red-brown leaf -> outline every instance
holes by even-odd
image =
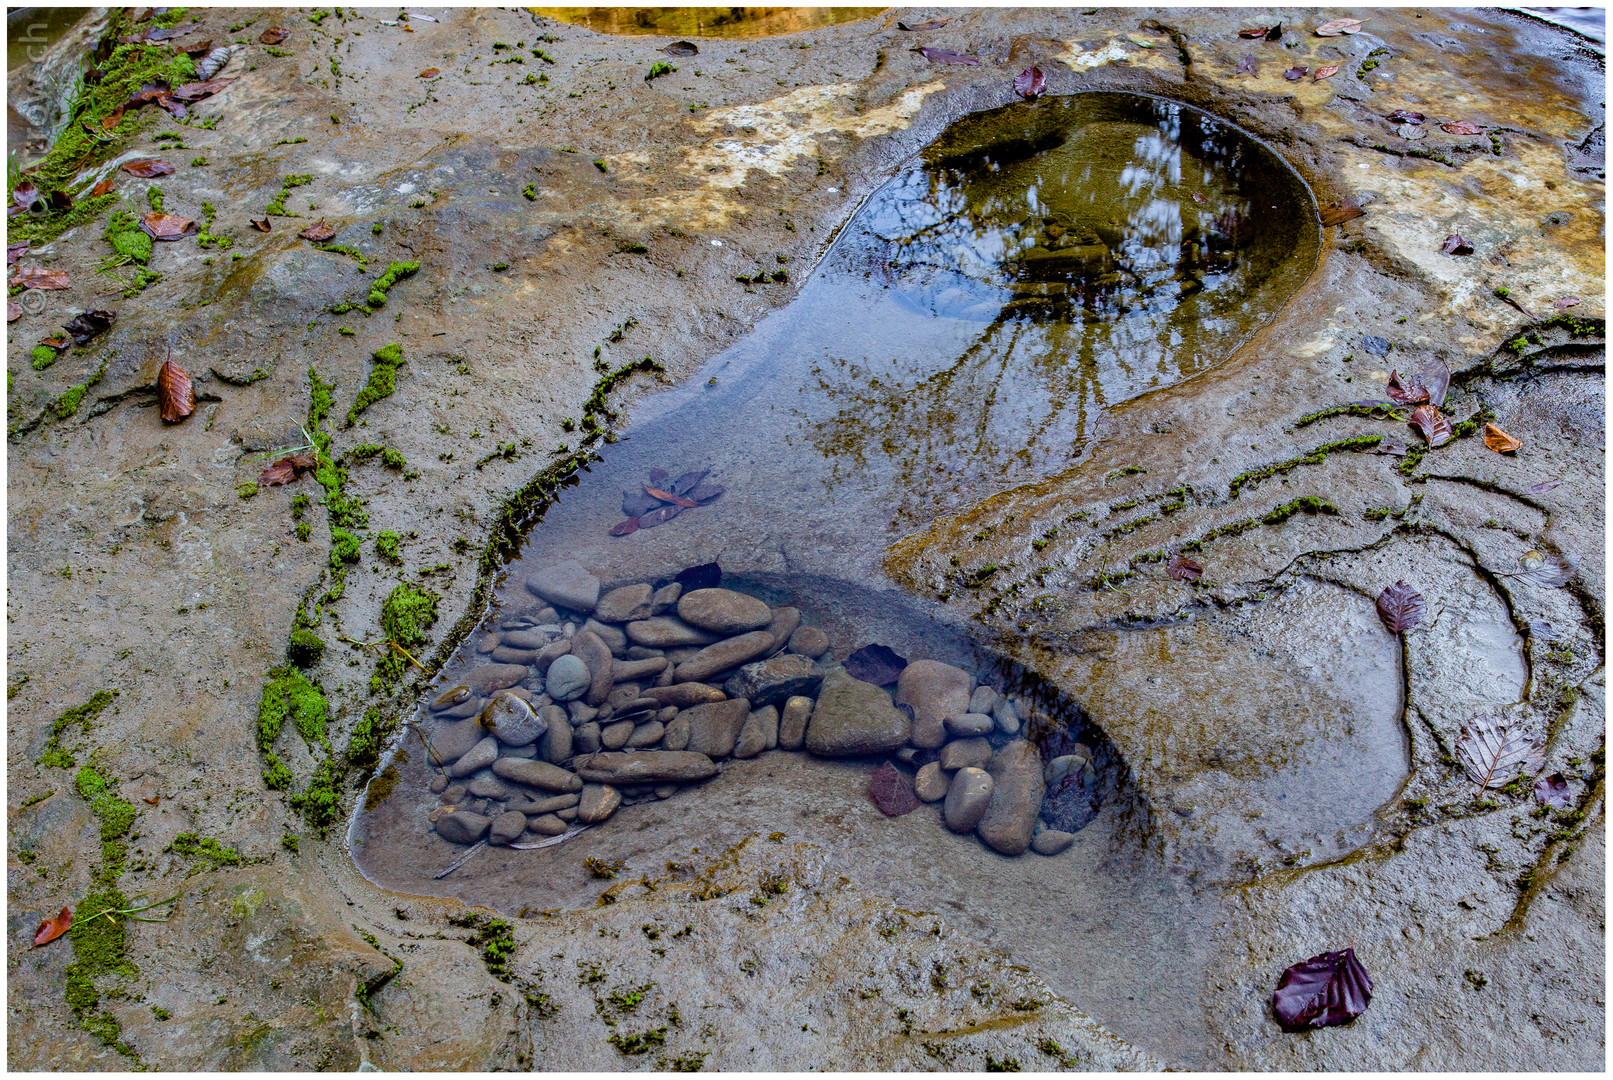
[[[39,344],[53,348],[59,351],[63,350],[69,347],[69,339],[64,335],[58,334],[50,337],[40,339]]]
[[[642,485],[646,493],[655,498],[682,508],[690,508],[700,505],[695,501],[669,492],[654,488],[647,484]]]
[[[171,96],[187,102],[193,102],[214,95],[236,80],[233,76],[183,84],[172,90]]]
[[[1321,209],[1320,214],[1321,223],[1324,228],[1337,225],[1364,215],[1364,210],[1352,200],[1341,200],[1328,207]]]
[[[420,78],[435,78],[439,73],[439,69],[435,68],[429,68],[420,72],[418,76]]]
[[[266,45],[278,45],[288,37],[290,32],[287,27],[272,26],[259,35],[259,42]]]
[[[1313,82],[1318,82],[1336,75],[1340,69],[1339,65],[1330,64],[1318,67],[1313,76]]]
[[[1396,370],[1392,370],[1386,388],[1387,396],[1398,404],[1417,404],[1429,402],[1431,398],[1428,389],[1414,382],[1408,383],[1402,381]]]
[[[22,286],[28,289],[51,290],[62,290],[70,287],[70,277],[65,269],[18,265],[9,284]]]
[[[295,454],[276,460],[264,469],[260,475],[258,482],[265,486],[278,486],[294,481],[305,472],[313,470],[317,467],[317,460],[314,456],[306,454]]]
[[[1442,246],[1442,253],[1449,255],[1471,255],[1474,251],[1473,245],[1469,241],[1457,234],[1452,234],[1447,237]]]
[[[253,227],[258,231],[268,233],[271,229],[271,221],[266,217],[265,219],[249,219]]]
[[[194,390],[190,378],[180,367],[169,360],[164,363],[158,374],[158,393],[161,418],[168,423],[177,423],[194,411],[196,402]]]
[[[1042,96],[1045,91],[1045,76],[1038,66],[1030,66],[1014,79],[1013,86],[1015,91],[1023,98],[1027,100],[1034,100]]]
[[[1280,40],[1281,35],[1281,23],[1268,27],[1260,27],[1240,29],[1238,33],[1239,38],[1250,39]]]
[[[1409,422],[1418,428],[1431,448],[1443,445],[1455,438],[1450,422],[1439,410],[1437,406],[1430,404],[1421,404],[1413,412]]]
[[[111,176],[107,176],[93,187],[90,193],[92,198],[97,198],[105,195],[111,192],[114,186],[114,178]]]
[[[83,346],[108,329],[116,318],[116,313],[108,310],[88,310],[76,316],[63,325],[78,346]]]
[[[1385,627],[1393,634],[1398,634],[1419,624],[1426,613],[1426,605],[1423,597],[1404,581],[1398,581],[1381,592],[1376,601],[1377,611]]]
[[[1172,580],[1183,581],[1196,581],[1202,576],[1203,568],[1200,564],[1179,554],[1172,556],[1167,565],[1167,574]]]
[[[615,537],[625,536],[638,531],[640,527],[640,522],[637,516],[627,518],[610,529],[609,534]]]
[[[116,128],[121,122],[123,118],[125,110],[125,106],[120,104],[110,113],[102,119],[101,126],[104,132],[110,131]]]
[[[1404,109],[1396,109],[1384,118],[1389,121],[1398,124],[1406,124],[1419,125],[1423,123],[1426,117],[1422,114]]]
[[[1556,772],[1547,776],[1542,776],[1534,786],[1535,797],[1544,806],[1557,809],[1565,809],[1572,805],[1572,801],[1566,780],[1561,772]]]
[[[153,211],[146,214],[141,222],[142,229],[156,241],[176,241],[200,232],[197,222],[174,215]]]
[[[1493,423],[1487,423],[1484,430],[1484,440],[1486,447],[1498,453],[1512,453],[1522,448],[1522,441],[1510,435]]]
[[[21,318],[23,311],[13,298],[8,297],[7,320],[8,324],[16,321]]]
[[[331,226],[323,218],[316,223],[307,227],[298,234],[299,237],[317,243],[323,243],[328,241],[336,235],[337,230]]]
[[[25,240],[9,244],[7,248],[7,264],[10,265],[16,263],[20,257],[28,252],[29,248],[29,241]]]
[[[910,784],[888,760],[876,770],[870,778],[869,793],[872,802],[886,817],[899,817],[911,812],[922,805]]]
[[[1344,1024],[1363,1013],[1370,1002],[1373,982],[1350,948],[1337,952],[1323,953],[1293,965],[1284,971],[1272,1000],[1273,1013],[1285,1029],[1299,1030]]]
[[[13,200],[16,205],[26,208],[31,207],[39,198],[39,188],[31,181],[22,181],[12,191]]]
[[[152,178],[175,173],[175,168],[172,164],[156,159],[137,159],[124,164],[120,167],[131,175],[142,178]]]
[[[674,505],[661,507],[638,516],[640,528],[654,528],[671,520],[683,512],[684,507]]]
[[[34,941],[35,947],[42,946],[60,937],[70,929],[72,922],[72,916],[69,907],[64,907],[56,917],[42,921],[36,931]]]
[[[1440,126],[1442,130],[1450,134],[1461,135],[1475,135],[1482,134],[1484,130],[1481,126],[1465,121],[1442,123]]]
[[[979,59],[974,56],[960,53],[950,50],[926,46],[916,47],[909,50],[918,53],[931,62],[956,65],[979,65]]]

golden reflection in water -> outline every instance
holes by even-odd
[[[629,7],[535,7],[527,9],[533,14],[569,24],[580,25],[599,33],[688,37],[756,38],[793,33],[872,17],[886,10],[882,7],[702,7],[676,8]]]

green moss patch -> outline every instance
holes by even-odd
[[[1230,496],[1235,498],[1243,487],[1252,485],[1276,475],[1284,474],[1300,466],[1322,464],[1329,453],[1364,450],[1378,445],[1382,440],[1382,436],[1358,436],[1325,444],[1294,458],[1243,473],[1231,481]]]
[[[119,690],[103,691],[93,694],[90,700],[65,712],[53,722],[46,750],[38,760],[37,764],[62,768],[72,768],[78,763],[60,744],[61,737],[68,727],[78,724],[87,732],[93,721],[118,695]]]
[[[372,404],[392,395],[396,387],[396,370],[404,362],[401,347],[398,343],[390,343],[373,353],[374,366],[367,382],[347,414],[346,420],[347,426],[352,426],[357,416]]]
[[[330,747],[326,731],[328,708],[326,698],[318,686],[290,667],[280,667],[272,670],[260,700],[258,727],[258,747],[265,752],[270,751],[286,720],[291,720],[310,747],[321,746]]]
[[[236,849],[228,847],[209,837],[200,837],[193,833],[179,833],[164,850],[194,862],[190,874],[227,867],[241,866],[248,861]]]
[[[285,205],[287,199],[293,189],[311,184],[313,180],[312,174],[293,174],[283,176],[282,187],[276,196],[267,206],[265,212],[267,216],[299,216],[287,212]]]
[[[305,627],[299,627],[292,632],[288,652],[293,663],[302,668],[311,667],[319,661],[326,647],[325,642],[312,630]]]
[[[412,276],[421,268],[419,262],[404,262],[392,261],[386,271],[371,284],[365,300],[361,302],[348,302],[336,305],[328,310],[335,314],[340,314],[354,310],[361,310],[367,315],[386,304],[388,292],[400,281]]]
[[[426,641],[426,629],[437,620],[438,595],[421,589],[410,582],[403,582],[394,588],[382,605],[382,625],[390,643],[409,651]],[[379,661],[376,676],[372,681],[372,691],[397,682],[404,675],[407,659],[396,649],[390,649]]]

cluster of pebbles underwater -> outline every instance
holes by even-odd
[[[830,639],[793,606],[774,607],[722,584],[716,564],[690,568],[663,584],[624,584],[602,591],[600,579],[570,559],[534,573],[525,585],[544,607],[507,611],[475,649],[484,661],[427,704],[431,720],[422,728],[439,803],[428,815],[437,835],[455,845],[548,846],[637,803],[662,798],[718,774],[725,759],[746,759],[781,749],[840,759],[886,758],[869,783],[872,802],[889,817],[937,803],[946,828],[971,834],[1002,855],[1056,855],[1066,850],[1100,805],[1099,774],[1091,750],[1023,698],[1008,697],[956,666],[925,659],[908,661],[882,645],[867,646],[838,661],[830,653]]]

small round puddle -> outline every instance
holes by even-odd
[[[536,572],[573,559],[610,588],[633,583],[659,585],[683,568],[718,562],[726,585],[778,607],[791,604],[830,641],[820,671],[871,643],[960,668],[969,679],[1015,699],[1027,727],[996,723],[985,737],[995,754],[1027,736],[1047,758],[1093,752],[1092,766],[1059,780],[1039,808],[1043,827],[1079,830],[1064,854],[1006,856],[944,827],[937,805],[887,819],[869,801],[869,778],[884,756],[845,761],[778,749],[725,764],[719,776],[666,793],[641,784],[609,819],[548,848],[483,848],[445,878],[436,876],[468,850],[434,831],[439,801],[421,734],[441,746],[488,698],[477,694],[453,720],[431,714],[428,697],[392,752],[350,832],[360,870],[384,887],[487,904],[509,913],[592,904],[600,889],[584,861],[620,859],[638,873],[717,854],[747,836],[780,833],[826,847],[855,881],[904,905],[943,911],[978,937],[1033,965],[1056,989],[1124,1035],[1188,1061],[1202,1052],[1203,1017],[1195,993],[1215,912],[1146,855],[1138,839],[1148,819],[1124,782],[1126,768],[1074,703],[994,658],[946,604],[894,591],[880,566],[889,543],[941,513],[1070,464],[1104,406],[1217,364],[1271,316],[1314,266],[1318,241],[1315,207],[1302,182],[1267,148],[1224,123],[1176,102],[1093,92],[966,116],[862,206],[794,300],[684,383],[644,403],[626,439],[609,445],[531,530],[491,613],[435,681],[431,698],[494,661],[518,664],[508,678],[541,703],[547,687],[532,651],[583,627],[586,613],[545,602],[525,586]],[[517,785],[486,768],[455,783],[477,780],[484,811],[509,806]],[[772,258],[736,260],[735,273],[753,283],[796,269]],[[615,663],[654,657],[621,641]],[[612,362],[633,360],[631,338]],[[619,615],[602,637],[625,632]]]
[[[701,7],[679,8],[629,7],[575,7],[547,8],[528,8],[535,15],[609,34],[751,39],[794,33],[873,17],[887,9],[880,7]]]

